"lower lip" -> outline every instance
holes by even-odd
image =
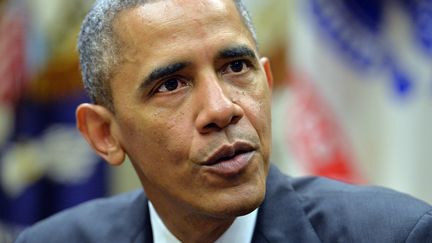
[[[212,165],[207,165],[206,167],[212,172],[220,175],[223,176],[229,177],[230,176],[234,176],[240,173],[248,165],[255,153],[255,151],[251,151],[246,153],[240,154],[228,160],[224,160]]]

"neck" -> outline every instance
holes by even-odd
[[[182,242],[190,243],[199,242],[214,242],[229,228],[236,218],[236,214],[221,216],[213,215],[203,212],[198,209],[193,208],[189,205],[174,197],[170,196],[151,186],[152,183],[145,179],[147,178],[138,172],[145,192],[148,198],[152,203],[158,215],[170,232]],[[240,212],[243,214],[247,212]]]

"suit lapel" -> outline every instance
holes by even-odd
[[[148,200],[145,195],[143,192],[142,194],[138,200],[134,202],[134,206],[131,207],[136,209],[134,214],[137,219],[137,222],[141,222],[131,227],[137,227],[137,233],[133,239],[132,238],[130,242],[139,243],[153,243],[152,227],[151,224],[149,209],[148,204]]]
[[[287,243],[293,242],[297,243],[306,242],[308,243],[321,242],[318,237],[304,212],[297,194],[292,187],[288,177],[284,175],[275,167],[271,165],[267,182],[267,189],[265,198],[263,204],[259,207],[258,215],[253,237],[252,242],[257,243],[263,243],[267,242],[276,243],[280,242]],[[140,208],[136,215],[143,219],[140,231],[132,242],[149,243],[153,243],[153,238],[149,211],[147,199],[143,193],[142,198],[139,200]]]
[[[320,241],[311,224],[306,216],[300,203],[300,199],[295,191],[294,191],[288,178],[280,172],[273,166],[271,166],[267,180],[267,189],[265,199],[258,212],[258,216],[252,242],[256,243],[267,242],[283,242],[285,243],[294,242],[298,243],[303,242],[311,243]]]

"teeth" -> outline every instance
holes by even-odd
[[[231,155],[225,156],[219,159],[221,161],[228,160],[234,158],[237,154],[238,153],[234,153]]]
[[[219,159],[219,161],[222,161],[231,159],[235,157],[240,154],[245,153],[244,151],[238,151],[232,154],[233,155],[225,156]]]

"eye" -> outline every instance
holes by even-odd
[[[178,78],[169,78],[162,82],[160,86],[159,85],[155,91],[155,93],[163,93],[172,92],[178,89],[183,87],[188,86],[188,83]]]
[[[248,62],[244,60],[236,60],[229,63],[228,64],[222,71],[223,74],[241,74],[246,72],[250,69],[250,65],[248,65]]]

